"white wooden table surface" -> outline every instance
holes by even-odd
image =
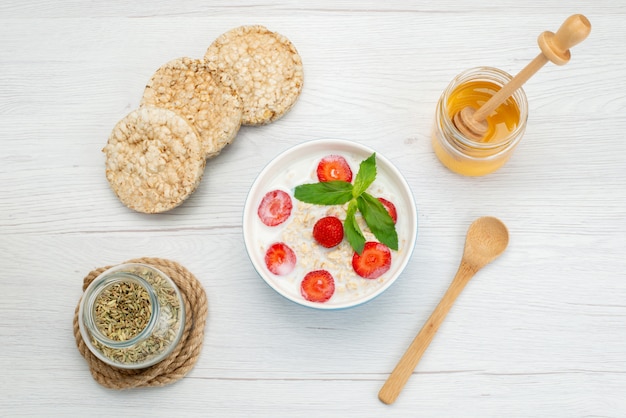
[[[626,413],[626,54],[626,4],[615,0],[387,1],[156,1],[4,0],[0,12],[0,416],[240,416],[625,417]],[[372,147],[396,164],[412,188],[419,212],[418,241],[408,269],[386,293],[368,304],[345,311],[316,311],[293,304],[272,291],[255,273],[243,247],[241,222],[243,203],[254,178],[271,158],[291,146],[319,138],[351,139]],[[290,38],[303,58],[305,77],[304,91],[294,109],[278,122],[262,127],[243,127],[233,144],[209,164],[199,189],[183,206],[162,215],[137,214],[119,203],[106,182],[102,149],[115,122],[138,106],[145,83],[160,64],[181,56],[200,57],[219,34],[244,24],[261,24]],[[84,277],[91,269],[143,256],[168,258],[184,264],[205,286],[210,306],[203,352],[194,369],[183,380],[166,387],[118,392],[103,388],[93,380],[73,341],[72,320]],[[487,64],[515,74],[538,53],[536,38],[543,30],[555,30],[567,16],[583,12],[594,26],[590,38],[573,49],[571,62],[562,68],[548,63],[525,87],[531,107],[527,132],[511,161],[500,171],[482,178],[463,178],[442,167],[432,152],[429,136],[437,98],[450,80],[463,69]],[[509,226],[511,242],[504,255],[477,275],[461,295],[397,402],[390,407],[377,400],[378,390],[447,287],[457,267],[468,225],[481,215],[498,216]]]

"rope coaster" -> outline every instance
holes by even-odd
[[[171,278],[181,292],[186,314],[186,320],[183,334],[179,342],[170,355],[158,363],[147,368],[137,370],[116,368],[105,363],[96,357],[85,344],[79,329],[78,320],[78,305],[76,309],[73,322],[74,334],[78,349],[89,365],[92,376],[99,384],[112,389],[125,389],[168,385],[182,378],[193,368],[199,357],[204,337],[204,330],[208,313],[208,305],[205,292],[199,281],[189,271],[179,264],[169,260],[157,258],[140,258],[127,261],[124,263],[141,263],[150,265],[160,270]],[[107,266],[92,271],[84,278],[83,287],[83,292],[96,277],[112,266]]]

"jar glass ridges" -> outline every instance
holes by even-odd
[[[500,69],[489,67],[479,67],[465,71],[452,80],[441,96],[437,105],[432,137],[432,144],[435,153],[443,165],[457,173],[469,176],[480,176],[494,172],[507,162],[522,137],[526,128],[528,113],[528,103],[524,91],[520,88],[488,117],[489,131],[481,141],[474,141],[464,136],[455,126],[453,120],[454,115],[466,106],[472,106],[477,109],[489,99],[494,93],[511,80],[512,76]]]
[[[92,353],[101,360],[108,364],[119,368],[136,369],[148,367],[162,360],[169,355],[179,342],[184,329],[185,319],[185,308],[179,289],[169,277],[159,270],[151,266],[137,263],[130,263],[114,267],[100,274],[87,288],[80,303],[79,310],[79,326],[82,338]]]

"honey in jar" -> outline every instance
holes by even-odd
[[[468,176],[481,176],[494,172],[506,163],[523,135],[527,120],[527,101],[524,91],[520,88],[487,117],[488,130],[484,137],[478,141],[468,138],[458,130],[453,121],[454,116],[464,108],[469,106],[478,109],[512,78],[509,74],[496,68],[480,67],[465,71],[455,78],[442,94],[437,107],[432,139],[433,149],[441,163],[454,172]]]

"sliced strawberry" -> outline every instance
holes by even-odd
[[[394,225],[397,221],[397,211],[394,204],[391,202],[381,197],[377,198],[383,205],[384,206],[391,217],[394,223]]]
[[[281,275],[287,275],[295,268],[296,262],[296,256],[293,250],[287,245],[281,242],[278,242],[271,245],[266,252],[265,259],[266,265],[272,274]]]
[[[258,208],[258,216],[265,225],[274,226],[281,224],[289,218],[292,208],[292,201],[290,195],[281,190],[274,190],[267,193],[263,198]]]
[[[379,277],[390,269],[391,263],[391,253],[388,247],[382,243],[370,241],[365,243],[363,251],[360,255],[355,252],[353,256],[352,263],[354,271],[361,277],[369,279],[374,279]]]
[[[336,216],[328,216],[318,220],[313,227],[313,237],[320,245],[327,248],[331,248],[336,246],[343,240],[344,232],[342,223]]]
[[[307,273],[301,283],[301,294],[306,300],[314,302],[325,302],[329,300],[334,293],[335,288],[334,279],[328,271],[324,270],[318,270]]]
[[[319,162],[317,169],[317,175],[320,182],[333,181],[337,181],[339,180],[348,182],[352,182],[352,171],[348,163],[344,157],[337,155],[328,155]]]

